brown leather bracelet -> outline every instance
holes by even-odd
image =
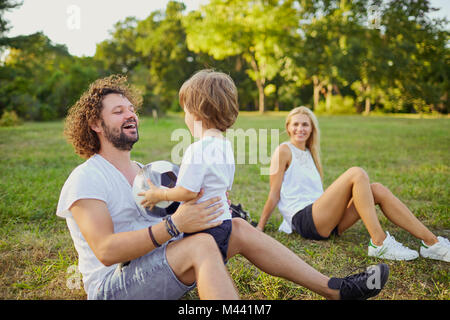
[[[155,240],[152,230],[152,226],[149,226],[148,229],[149,234],[153,244],[154,244],[155,247],[160,247],[161,245]]]

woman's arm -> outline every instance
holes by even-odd
[[[270,170],[270,189],[269,194],[261,215],[260,220],[257,226],[259,230],[263,231],[266,224],[277,204],[280,198],[280,192],[283,180],[284,174],[288,167],[291,161],[292,156],[289,147],[285,145],[280,145],[275,151],[273,157],[272,155]]]

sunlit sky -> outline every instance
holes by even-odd
[[[128,0],[124,1],[116,0],[24,0],[22,6],[4,14],[12,29],[6,34],[9,36],[26,35],[41,31],[51,39],[54,43],[65,44],[72,55],[85,56],[93,56],[96,49],[96,44],[110,37],[109,32],[113,29],[113,25],[129,16],[133,16],[139,19],[144,19],[153,11],[165,8],[168,0]],[[450,0],[431,0],[433,7],[442,8],[435,15],[439,17],[446,17],[450,20]],[[200,4],[205,4],[209,0],[184,0],[188,11],[199,9]]]

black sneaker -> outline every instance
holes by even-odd
[[[331,278],[328,283],[328,287],[332,289],[339,289],[341,298],[341,300],[365,300],[378,294],[384,286],[387,281],[389,274],[389,268],[387,264],[382,263],[375,266],[371,266],[366,269],[366,271],[343,278]]]

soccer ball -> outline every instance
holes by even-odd
[[[140,169],[134,180],[132,189],[135,201],[141,212],[147,215],[154,217],[161,218],[174,213],[179,206],[179,202],[169,201],[162,201],[156,204],[151,210],[142,206],[141,203],[144,198],[143,196],[138,196],[138,194],[149,189],[147,181],[148,178],[155,186],[162,188],[171,188],[175,187],[180,167],[168,161],[161,160],[159,161],[151,162]]]

